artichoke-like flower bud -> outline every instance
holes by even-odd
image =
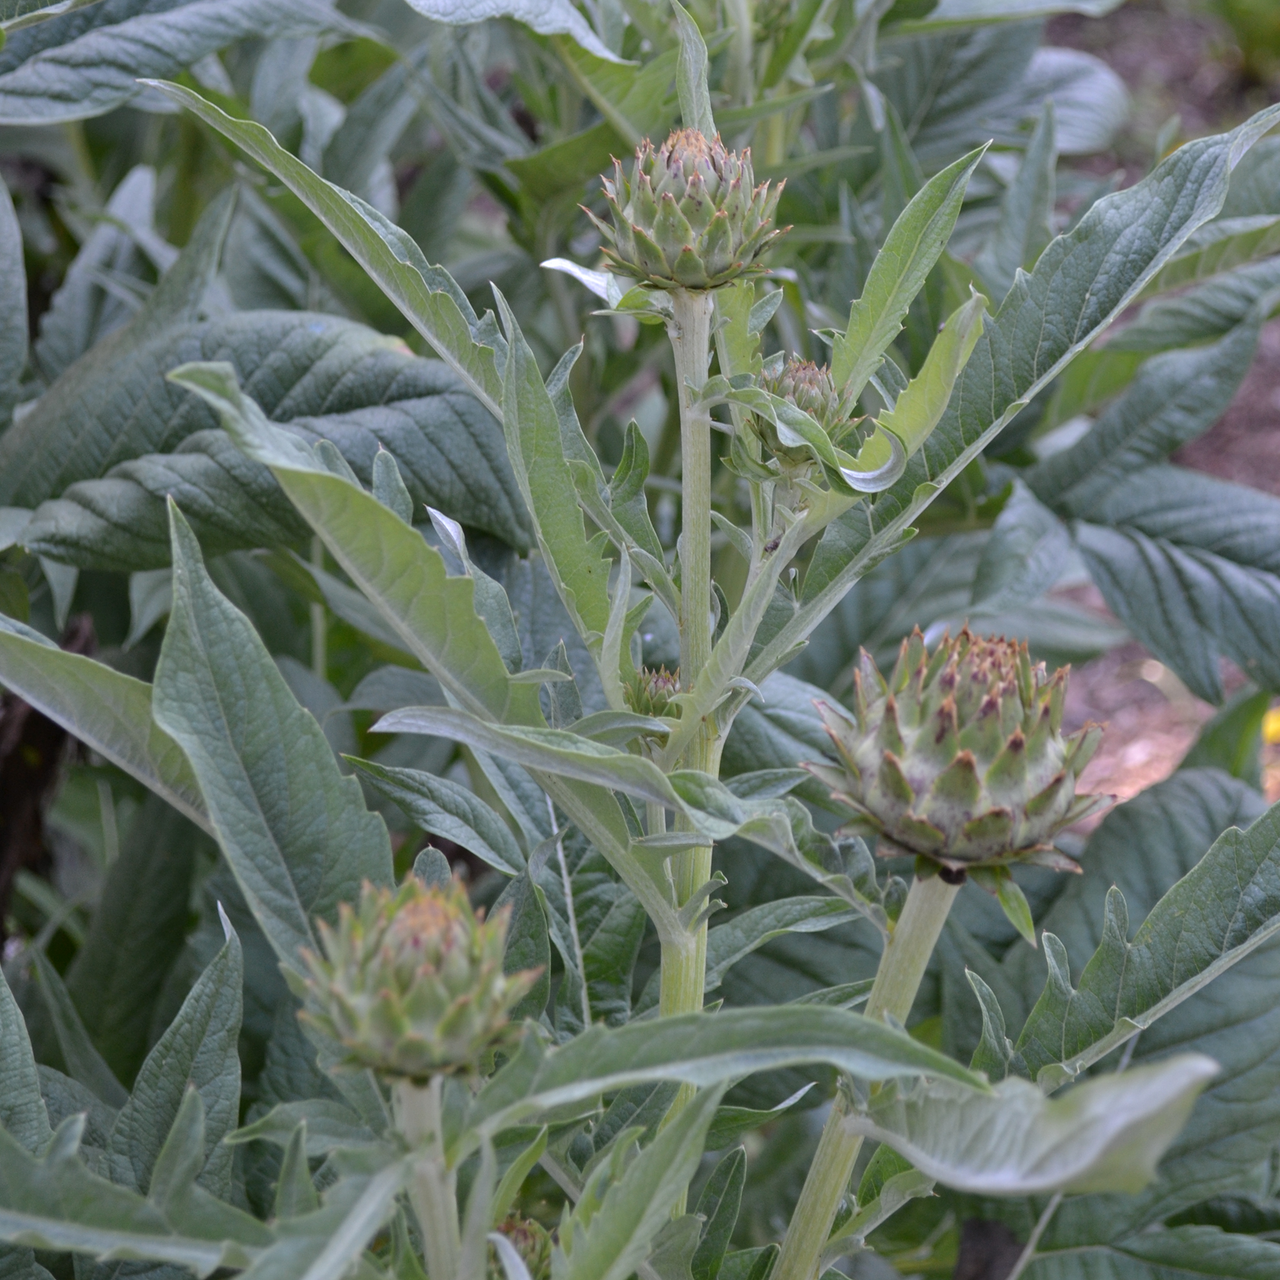
[[[679,675],[669,671],[663,666],[656,670],[642,667],[624,693],[631,710],[641,715],[661,717],[668,715],[671,700],[679,691]]]
[[[513,1209],[497,1227],[497,1232],[506,1237],[526,1266],[531,1280],[548,1280],[551,1273],[552,1242],[549,1232],[538,1222],[524,1217]],[[488,1269],[488,1280],[506,1280],[506,1273],[501,1264],[494,1246],[490,1244],[490,1259]]]
[[[363,884],[358,909],[342,903],[337,930],[322,922],[317,923],[324,955],[302,952],[309,976],[290,981],[305,1003],[300,1016],[343,1047],[347,1064],[419,1082],[439,1073],[475,1072],[487,1054],[510,1040],[509,1011],[533,986],[538,970],[503,974],[503,958],[509,913],[503,910],[487,920],[473,911],[460,882],[429,888],[411,874],[397,892]]]
[[[792,356],[776,370],[764,372],[761,383],[765,391],[794,405],[818,422],[832,442],[845,444],[852,435],[855,448],[867,433],[859,429],[862,419],[855,416],[856,398],[836,388],[830,369]],[[761,415],[751,415],[755,430],[771,453],[786,470],[809,470],[815,461],[810,448],[782,443],[776,425]]]
[[[931,656],[918,629],[904,644],[888,681],[864,651],[854,675],[853,719],[825,705],[820,710],[843,767],[808,765],[856,815],[852,828],[879,837],[882,852],[916,854],[954,871],[1027,860],[1060,867],[1074,865],[1051,849],[1056,833],[1108,804],[1112,797],[1074,794],[1077,779],[1098,745],[1102,728],[1092,724],[1067,737],[1060,732],[1069,668],[1047,677],[1043,664],[1032,666],[1025,643],[976,637],[966,628],[953,640],[945,636]]]
[[[601,179],[612,217],[612,226],[588,213],[605,238],[604,252],[613,270],[664,289],[706,290],[722,285],[755,268],[756,260],[782,232],[774,227],[775,210],[784,184],[755,186],[749,149],[740,154],[727,150],[718,136],[710,141],[697,129],[677,129],[657,151],[647,139],[638,147],[630,184],[624,178],[621,164],[615,159],[613,176]]]

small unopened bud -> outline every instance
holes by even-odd
[[[656,717],[666,716],[670,708],[671,700],[679,691],[679,673],[671,673],[663,666],[658,669],[641,668],[633,681],[624,692],[630,708],[638,714]]]

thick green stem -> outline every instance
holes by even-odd
[[[708,660],[711,649],[711,479],[710,412],[693,404],[707,379],[713,297],[708,291],[675,290],[672,294],[673,319],[668,329],[675,357],[676,379],[681,422],[682,524],[680,541],[681,601],[680,635],[682,688],[691,688]]]
[[[770,1280],[813,1280],[817,1276],[823,1250],[854,1169],[863,1139],[848,1130],[849,1103],[843,1089],[837,1095]],[[905,1021],[959,888],[934,875],[914,880],[902,913],[885,947],[865,1012],[867,1016]]]
[[[712,641],[711,612],[711,431],[709,410],[694,405],[707,378],[714,301],[710,292],[677,290],[672,293],[673,317],[668,329],[674,353],[681,427],[682,483],[680,662],[681,689],[686,691],[694,685],[709,659]],[[662,942],[659,1010],[663,1016],[701,1011],[704,999],[706,922],[682,936]],[[711,877],[711,848],[698,847],[671,857],[677,904],[684,905]],[[680,763],[687,768],[714,772],[717,754],[713,724],[705,724],[693,737]],[[694,1091],[684,1086],[674,1103],[672,1114],[684,1107]],[[688,821],[677,818],[677,830],[691,830]]]
[[[408,1187],[408,1197],[420,1225],[429,1280],[457,1280],[461,1250],[455,1175],[447,1166],[442,1143],[442,1077],[437,1076],[425,1087],[401,1080],[392,1089],[396,1125],[408,1145],[419,1152]]]

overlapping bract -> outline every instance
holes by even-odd
[[[679,674],[668,671],[666,666],[657,669],[642,667],[625,691],[629,707],[638,714],[659,717],[673,714],[670,701],[679,693]]]
[[[712,141],[695,129],[678,129],[656,150],[647,138],[637,150],[630,183],[625,180],[621,163],[615,159],[613,177],[602,178],[613,226],[589,214],[606,239],[603,249],[612,270],[666,289],[710,289],[727,283],[751,269],[760,255],[782,232],[774,227],[774,217],[783,184],[755,186],[749,149],[740,155],[725,148],[718,136]]]
[[[364,883],[358,910],[343,903],[336,931],[322,921],[318,924],[324,954],[302,953],[310,976],[291,981],[304,1001],[302,1017],[343,1047],[348,1065],[372,1068],[383,1075],[422,1081],[436,1074],[476,1071],[487,1054],[510,1038],[509,1010],[529,991],[538,970],[504,974],[502,964],[508,920],[505,910],[486,920],[474,914],[461,883],[428,888],[411,875],[396,893]]]
[[[1100,740],[1101,728],[1090,724],[1069,737],[1060,733],[1068,668],[1047,677],[1043,665],[1032,665],[1025,643],[976,637],[966,628],[953,640],[946,636],[930,656],[918,629],[904,644],[888,681],[864,651],[854,678],[853,719],[825,705],[819,709],[844,767],[817,764],[809,766],[856,815],[852,827],[880,838],[882,852],[917,854],[955,870],[1027,859],[1062,868],[1075,866],[1050,848],[1053,835],[1110,802],[1111,796],[1075,796],[1076,781]]]

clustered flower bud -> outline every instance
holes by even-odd
[[[976,637],[965,627],[954,640],[945,636],[931,656],[918,629],[904,644],[887,682],[865,650],[854,674],[853,718],[824,705],[820,709],[841,764],[808,766],[855,815],[852,828],[878,836],[882,853],[920,855],[953,870],[998,865],[1047,853],[1057,832],[1110,803],[1111,796],[1075,795],[1076,782],[1100,741],[1101,727],[1090,724],[1069,737],[1060,733],[1069,668],[1047,677],[1043,664],[1032,665],[1025,643]]]
[[[613,177],[601,179],[612,217],[612,226],[589,214],[606,239],[604,251],[612,270],[666,289],[709,289],[725,284],[753,268],[756,260],[782,232],[773,227],[776,208],[784,184],[755,186],[749,149],[740,154],[727,150],[718,136],[710,141],[696,129],[677,129],[657,151],[647,139],[638,147],[630,184],[624,178],[621,163],[615,160]]]
[[[655,717],[662,717],[668,714],[672,698],[679,692],[679,673],[670,673],[664,665],[656,670],[642,667],[624,693],[630,708],[638,714]]]
[[[509,1012],[538,978],[537,969],[504,974],[503,959],[509,914],[504,909],[487,920],[474,912],[460,882],[429,888],[411,874],[397,892],[363,884],[358,909],[341,904],[337,929],[318,922],[323,955],[303,951],[308,977],[290,981],[305,1003],[300,1016],[343,1047],[348,1066],[374,1068],[383,1075],[421,1082],[436,1074],[476,1072],[485,1056],[510,1040]]]
[[[552,1242],[549,1232],[537,1221],[522,1216],[514,1209],[496,1228],[512,1245],[524,1264],[531,1280],[549,1280],[551,1272]],[[498,1257],[496,1248],[491,1243],[489,1253],[488,1280],[507,1280],[506,1273]]]
[[[855,449],[866,433],[861,429],[862,420],[856,416],[856,398],[836,388],[830,368],[792,356],[775,370],[766,370],[760,382],[765,391],[794,405],[819,423],[833,443],[847,445],[851,437]],[[753,414],[751,420],[755,431],[771,454],[786,472],[809,471],[815,466],[815,460],[809,448],[793,444],[784,444],[774,423],[761,414]]]

